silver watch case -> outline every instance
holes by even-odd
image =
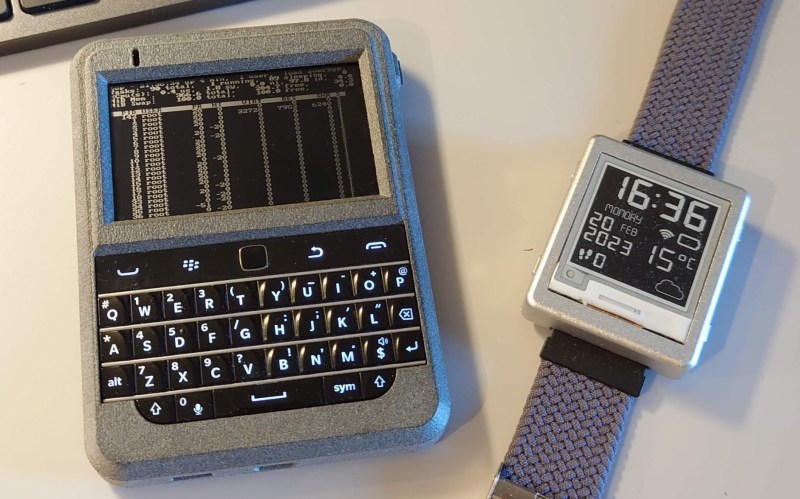
[[[586,152],[573,178],[573,182],[544,252],[537,263],[527,297],[528,309],[525,314],[536,323],[570,333],[577,337],[640,363],[657,372],[675,378],[679,377],[697,364],[702,347],[708,335],[725,276],[741,233],[749,203],[749,197],[742,189],[716,179],[709,175],[633,146],[602,136],[596,136],[591,139]],[[680,342],[654,332],[623,318],[555,292],[551,288],[551,283],[562,259],[569,259],[567,244],[574,224],[580,223],[579,217],[584,199],[592,194],[589,190],[593,172],[601,166],[602,157],[609,156],[652,173],[669,179],[726,202],[728,210],[719,214],[716,246],[707,250],[705,270],[701,267],[686,312],[689,322],[685,342]]]

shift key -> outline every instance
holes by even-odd
[[[222,417],[244,415],[323,405],[325,402],[321,378],[310,379],[281,382],[215,390],[214,395],[215,412],[217,417]]]

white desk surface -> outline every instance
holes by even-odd
[[[535,260],[543,249],[576,165],[591,134],[625,138],[637,110],[675,2],[662,0],[544,1],[308,0],[261,0],[130,30],[124,34],[148,34],[362,16],[383,26],[402,62],[406,79],[402,102],[441,327],[453,404],[451,420],[443,441],[423,452],[365,461],[355,461],[125,490],[111,487],[96,474],[83,455],[69,83],[69,62],[84,40],[0,58],[0,228],[0,331],[0,497],[247,498],[483,498],[506,450],[536,370],[545,332],[525,320],[519,312]],[[722,155],[721,179],[746,187],[753,197],[752,210],[702,365],[682,379],[651,378],[635,409],[607,496],[623,499],[797,498],[800,437],[800,288],[798,280],[800,189],[800,63],[800,1],[774,0]]]

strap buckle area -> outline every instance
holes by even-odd
[[[551,499],[551,498],[529,490],[501,477],[502,464],[496,475],[491,489],[486,499]]]

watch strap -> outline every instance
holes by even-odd
[[[769,0],[681,0],[676,7],[643,101],[628,140],[631,143],[696,168],[712,172],[741,87],[760,24],[765,14]]]
[[[497,477],[490,498],[596,499],[601,497],[612,468],[617,449],[621,442],[628,416],[644,382],[644,366],[562,332],[554,331],[542,350],[542,361],[513,439]]]

